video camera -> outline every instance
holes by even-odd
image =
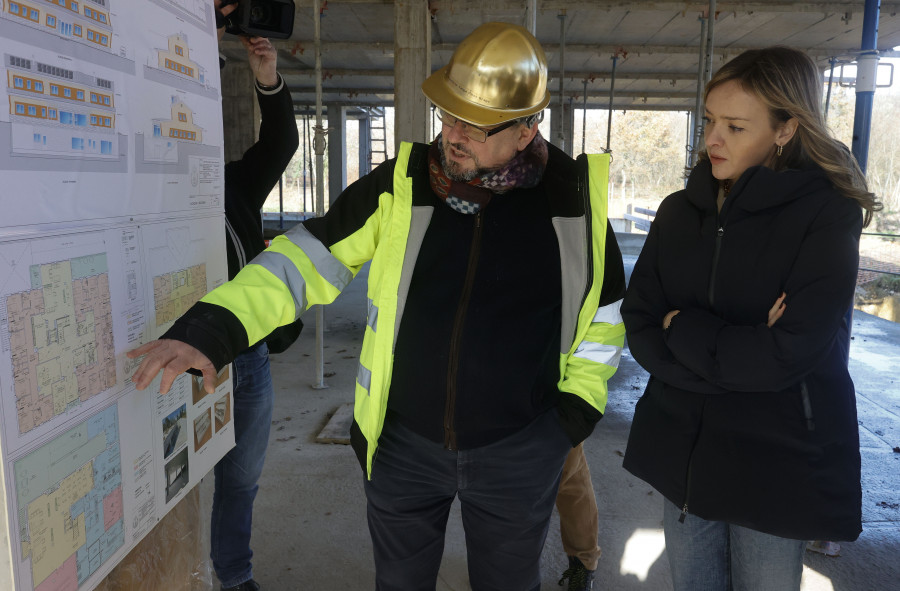
[[[293,0],[222,0],[221,5],[223,7],[231,4],[238,3],[237,9],[226,17],[217,16],[217,22],[221,17],[224,21],[227,33],[238,35],[256,36],[279,39],[285,39],[290,37],[293,29],[295,5]]]

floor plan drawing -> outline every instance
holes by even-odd
[[[13,369],[19,432],[24,433],[117,384],[108,273],[105,253],[29,267],[31,290],[10,294],[6,300],[7,322]]]
[[[30,562],[31,588],[37,591],[77,588],[124,544],[123,511],[117,408],[112,406],[14,462],[21,562]]]
[[[153,277],[153,288],[157,327],[175,320],[207,293],[206,264],[200,264],[187,268]]]

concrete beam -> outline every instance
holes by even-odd
[[[697,0],[681,1],[664,0],[635,2],[631,0],[543,0],[539,3],[538,11],[557,11],[563,9],[571,11],[584,10],[596,11],[622,9],[634,12],[643,11],[702,12],[708,10],[710,3]],[[859,0],[824,0],[817,2],[795,2],[779,0],[718,0],[716,7],[721,12],[802,12],[825,13],[861,11],[864,3]],[[455,12],[480,9],[484,5],[484,0],[431,0],[430,5],[438,14],[442,11]],[[522,10],[522,0],[494,0],[491,4],[491,10]],[[897,11],[900,2],[881,2],[882,11]]]
[[[346,108],[330,104],[327,113],[328,140],[327,147],[327,153],[329,161],[328,183],[329,206],[335,201],[347,185],[346,136]]]
[[[394,96],[393,88],[389,87],[374,88],[356,87],[331,87],[323,89],[323,94],[335,94],[348,95],[348,98],[354,98],[374,95],[381,98]],[[696,92],[650,92],[621,90],[617,89],[614,94],[618,97],[655,98],[672,98],[683,99],[696,97]],[[315,88],[288,84],[292,95],[315,93]],[[588,98],[609,97],[609,89],[598,89],[594,88],[587,91]],[[571,91],[567,89],[565,94],[575,96],[583,97],[583,89]],[[558,90],[550,90],[551,97],[558,96]],[[302,103],[295,97],[294,103]],[[330,105],[333,101],[328,101]]]
[[[670,101],[665,103],[651,102],[650,98],[646,103],[640,98],[636,97],[626,101],[617,99],[613,105],[613,110],[672,111],[690,111],[693,107],[693,95],[690,99],[677,99],[681,102]],[[334,101],[330,99],[327,105],[345,107],[358,107],[362,106],[379,107],[393,107],[394,103],[390,100],[369,99],[363,98],[358,100]],[[308,102],[294,102],[294,111],[296,116],[314,116],[314,110],[310,111]],[[608,97],[598,102],[588,101],[587,108],[591,110],[604,110],[609,108]],[[574,110],[582,108],[583,104],[579,102],[573,105]],[[660,99],[651,99],[655,101]]]
[[[255,78],[248,62],[230,62],[221,72],[222,94],[222,111],[224,127],[224,158],[226,162],[240,159],[245,151],[256,142],[260,119],[260,114],[254,88]]]
[[[688,72],[665,72],[661,71],[647,72],[622,72],[617,70],[616,75],[617,79],[628,80],[696,80],[697,76],[696,71]],[[324,69],[323,78],[327,80],[336,78],[373,77],[393,78],[396,72],[392,69]],[[600,71],[565,71],[565,78],[571,80],[582,80],[587,79],[602,80],[611,76],[611,70]],[[314,79],[316,73],[311,69],[289,68],[279,68],[279,72],[285,77]],[[550,79],[558,79],[558,72],[552,70],[548,73]]]
[[[427,51],[431,44],[431,30],[428,3],[421,0],[396,0],[394,4],[394,83],[396,104],[394,126],[394,147],[396,152],[401,140],[427,142],[430,138],[430,120],[429,116],[430,104],[421,91],[421,85],[431,73],[431,52]]]
[[[708,9],[710,3],[697,0],[680,1],[674,0],[643,0],[637,3],[632,0],[540,0],[537,11],[580,10],[602,10],[625,9],[632,11],[654,11],[701,12]],[[836,12],[859,11],[863,9],[863,2],[859,0],[822,0],[818,2],[794,2],[779,0],[718,0],[717,7],[720,11],[731,12]],[[430,8],[435,11],[459,12],[465,10],[481,10],[485,4],[484,0],[429,0]],[[493,0],[490,5],[492,10],[523,11],[523,0]],[[386,6],[395,4],[393,0],[329,0],[329,5],[377,5]],[[899,11],[900,2],[881,2],[882,11]],[[312,0],[293,0],[298,9],[312,6]]]
[[[548,140],[571,156],[573,155],[574,119],[574,111],[572,103],[568,100],[562,105],[557,101],[552,100],[549,106],[551,130]]]
[[[663,54],[697,56],[698,47],[690,45],[618,44],[566,43],[567,53],[589,53],[599,55],[612,55],[624,49],[630,54],[641,55]],[[369,53],[378,52],[390,55],[394,52],[394,44],[390,42],[322,42],[323,57],[331,52]],[[860,52],[859,47],[847,46],[828,46],[804,49],[811,57],[820,58],[852,56]],[[313,42],[309,40],[272,40],[273,45],[279,50],[293,54],[297,52],[303,54],[308,49],[312,52]],[[459,43],[431,43],[432,52],[445,54],[447,59]],[[759,48],[751,45],[716,47],[717,52],[724,52],[729,55],[736,55],[744,50]],[[244,49],[239,42],[225,40],[219,44],[223,50],[236,51]],[[900,57],[900,52],[888,46],[879,48],[879,56],[884,57]],[[540,42],[546,52],[550,53],[559,52],[559,43]],[[292,63],[291,59],[284,59],[280,62],[285,65]]]

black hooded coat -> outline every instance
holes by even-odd
[[[622,308],[631,354],[652,376],[636,408],[623,467],[644,480],[685,511],[708,520],[724,521],[778,536],[797,539],[855,540],[861,531],[860,456],[855,394],[847,366],[849,338],[848,313],[851,309],[858,266],[858,247],[863,218],[858,203],[837,193],[821,169],[774,171],[763,166],[748,169],[736,182],[719,213],[715,205],[719,184],[711,173],[709,161],[702,161],[691,173],[686,189],[668,196],[660,206],[632,276]],[[770,329],[767,325],[768,312],[782,292],[787,293],[785,314]],[[680,310],[667,331],[662,329],[662,319],[671,310]]]

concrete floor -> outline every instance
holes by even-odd
[[[315,373],[315,314],[306,315],[304,333],[288,352],[271,357],[276,396],[271,438],[254,514],[254,576],[265,591],[331,589],[361,590],[374,589],[374,570],[366,522],[361,470],[349,445],[315,444],[315,438],[338,407],[352,401],[356,369],[365,321],[365,277],[360,275],[326,312],[325,355],[326,389],[312,389]],[[863,466],[863,533],[857,542],[841,544],[841,556],[833,559],[807,551],[802,591],[900,591],[900,379],[900,325],[857,312],[854,318],[851,369],[857,387]],[[648,376],[626,352],[611,384],[607,413],[585,445],[600,509],[599,541],[604,550],[593,589],[659,591],[671,589],[661,528],[662,498],[648,486],[620,467],[634,407]],[[449,521],[438,590],[469,590],[463,533],[457,503]],[[544,591],[559,590],[558,580],[566,564],[559,537],[558,519],[555,515],[541,560]],[[212,489],[207,477],[200,491],[207,501]],[[625,256],[629,273],[637,257]]]

